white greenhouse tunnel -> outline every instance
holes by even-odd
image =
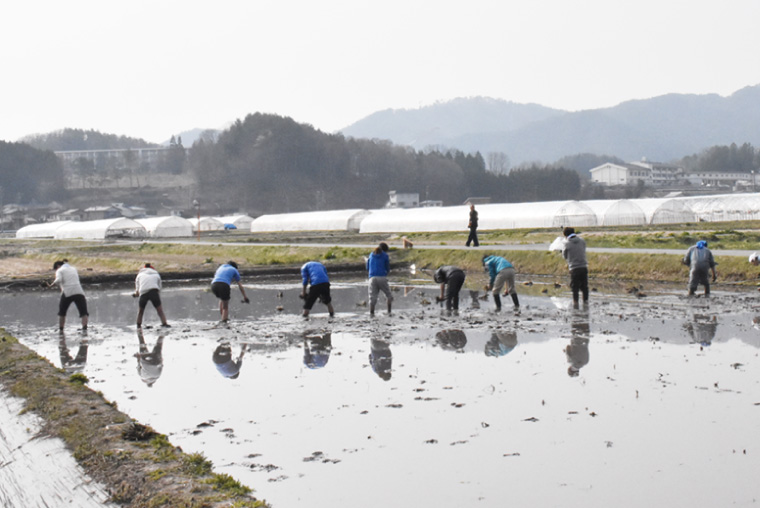
[[[225,226],[229,224],[234,225],[238,230],[249,231],[251,230],[251,225],[253,221],[253,218],[247,215],[230,215],[228,216],[214,217],[219,221]]]
[[[263,215],[255,219],[251,225],[251,232],[300,231],[359,231],[360,225],[365,217],[371,213],[367,210],[357,209],[322,211],[295,213]]]
[[[189,218],[188,220],[191,224],[193,233],[196,233],[200,224],[200,232],[223,231],[224,229],[224,224],[219,220],[213,217],[201,217],[200,220],[197,218]]]
[[[615,226],[756,220],[760,219],[760,193],[748,193],[685,197],[491,204],[477,205],[480,230],[497,230],[501,229]],[[358,231],[362,233],[400,233],[458,231],[466,231],[469,218],[469,206],[460,206],[372,210],[352,209],[263,215],[255,219],[246,215],[200,218],[201,231],[223,231],[226,224],[234,224],[240,231],[261,232],[325,231]],[[60,221],[28,225],[16,231],[16,238],[78,238],[89,239],[167,237],[188,237],[197,232],[198,219],[186,219],[174,216],[166,216],[134,220],[121,217],[94,221]]]
[[[193,233],[193,227],[190,221],[181,217],[172,215],[170,216],[154,217],[138,219],[134,220],[144,227],[149,237],[190,237]]]
[[[20,239],[25,238],[55,238],[55,231],[60,227],[71,222],[68,220],[61,221],[47,222],[25,226],[17,230],[15,236]]]
[[[147,232],[143,226],[134,220],[122,217],[118,218],[89,221],[73,221],[56,229],[54,239],[97,239],[120,238],[143,238],[147,236]]]

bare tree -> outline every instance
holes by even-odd
[[[510,160],[507,154],[502,152],[489,152],[487,155],[487,169],[495,174],[504,175],[508,174],[510,169]]]

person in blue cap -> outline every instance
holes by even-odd
[[[496,311],[501,311],[501,305],[500,292],[506,283],[505,297],[508,293],[511,297],[514,305],[515,311],[519,311],[520,305],[515,286],[515,268],[509,261],[502,257],[493,255],[487,255],[483,257],[482,262],[485,269],[489,274],[489,282],[487,286],[487,290],[491,290],[493,295]]]
[[[328,274],[324,265],[316,261],[311,261],[304,264],[301,269],[302,282],[303,286],[300,298],[304,299],[303,312],[303,318],[308,319],[310,311],[317,299],[327,306],[330,317],[334,317],[334,310],[330,293],[330,286]]]
[[[706,297],[710,295],[710,281],[709,276],[712,271],[712,283],[717,280],[716,263],[711,252],[707,246],[707,241],[700,240],[694,246],[690,247],[682,260],[683,264],[690,267],[690,273],[688,287],[688,296],[694,296],[696,292],[697,288],[700,284],[704,286],[704,294]]]

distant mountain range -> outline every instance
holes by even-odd
[[[565,156],[582,153],[615,156],[625,160],[638,160],[645,156],[649,160],[666,162],[697,153],[711,146],[750,143],[760,147],[760,84],[742,89],[727,97],[716,95],[670,94],[649,99],[628,101],[611,108],[568,112],[533,104],[523,104],[483,97],[461,98],[412,110],[385,110],[374,113],[341,130],[344,135],[357,138],[384,139],[421,150],[428,147],[453,148],[468,152],[479,151],[484,157],[491,152],[502,152],[508,155],[513,166],[528,162],[551,163]]]

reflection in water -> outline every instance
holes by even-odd
[[[389,342],[381,338],[371,338],[371,347],[369,357],[369,361],[373,371],[382,379],[386,381],[391,380],[391,374],[392,356]]]
[[[242,364],[243,357],[248,348],[248,345],[242,345],[239,356],[233,360],[232,353],[232,349],[229,342],[224,341],[214,351],[212,359],[218,371],[225,377],[231,379],[235,379],[239,377],[240,371]]]
[[[582,307],[584,308],[572,311],[571,324],[571,340],[564,350],[569,364],[568,371],[568,375],[572,377],[578,376],[581,368],[588,364],[589,360],[589,347],[590,335],[589,312],[587,305]]]
[[[513,350],[517,344],[517,335],[515,331],[494,331],[485,346],[485,352],[486,356],[500,357],[505,355]]]
[[[89,342],[85,332],[80,344],[76,356],[72,358],[70,351],[67,345],[65,336],[63,332],[60,333],[59,348],[61,366],[67,374],[82,372],[86,364]]]
[[[139,352],[134,355],[137,359],[137,371],[141,379],[148,387],[152,387],[161,375],[163,367],[162,349],[164,336],[160,334],[151,352],[148,347],[145,341],[142,329],[138,327],[137,333],[139,344]]]
[[[450,330],[442,330],[436,333],[436,339],[442,348],[448,350],[462,350],[467,343],[467,339],[465,334],[462,330],[456,329]]]
[[[697,343],[703,346],[710,346],[716,334],[718,324],[716,315],[711,316],[700,314],[693,314],[692,321],[684,324],[684,326],[695,343]]]
[[[307,331],[303,333],[304,343],[304,352],[303,361],[306,366],[311,369],[323,368],[327,363],[329,359],[332,347],[331,340],[331,332],[319,333],[315,331]]]

